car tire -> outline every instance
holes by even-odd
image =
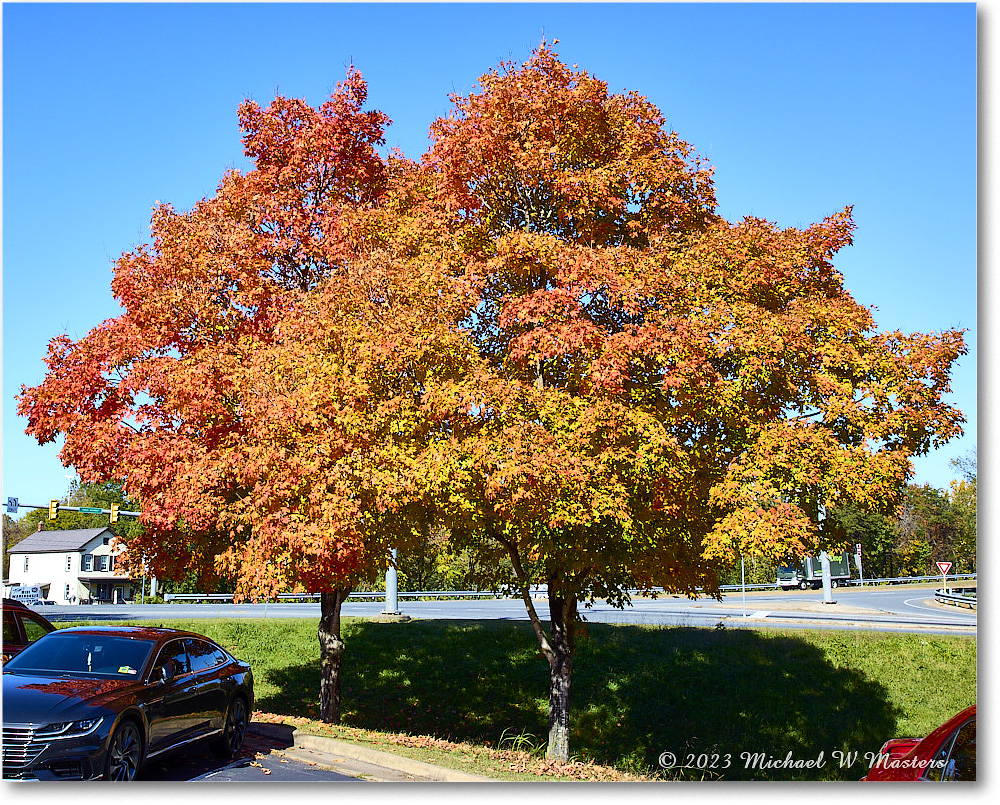
[[[246,701],[241,695],[235,695],[232,700],[227,710],[226,721],[222,735],[211,742],[210,748],[214,755],[221,758],[230,758],[242,747],[249,721],[249,713]]]
[[[140,727],[132,720],[126,720],[117,727],[110,738],[105,758],[103,780],[129,781],[134,778],[140,766],[142,758],[142,737]]]
[[[804,590],[809,589],[811,585],[807,582],[808,581],[802,580],[799,585],[800,589]]]

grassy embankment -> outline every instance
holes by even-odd
[[[857,779],[866,773],[865,752],[876,752],[887,737],[924,734],[976,699],[976,638],[866,632],[749,630],[589,625],[576,653],[572,693],[571,750],[581,763],[561,768],[544,762],[548,675],[527,623],[416,621],[398,624],[345,618],[346,652],[343,688],[343,726],[331,727],[316,722],[319,681],[317,623],[309,619],[282,620],[164,620],[160,625],[187,629],[211,636],[254,667],[258,710],[310,732],[332,735],[483,775],[513,779],[565,778],[621,779],[622,775],[661,779]],[[743,753],[784,760],[790,751],[794,760],[825,759],[821,769],[750,769]],[[659,770],[658,757],[667,751],[696,765],[714,763],[715,769]],[[835,752],[859,752],[854,764],[840,768]]]

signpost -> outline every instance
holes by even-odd
[[[952,562],[940,562],[940,561],[936,563],[943,576],[943,588],[946,593],[947,590],[947,574],[952,566]]]
[[[858,542],[855,547],[856,560],[859,572],[859,577],[860,585],[864,586],[864,581],[862,559],[862,545]]]

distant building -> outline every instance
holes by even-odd
[[[116,603],[133,600],[139,592],[140,584],[116,569],[116,555],[121,553],[121,549],[112,551],[114,536],[109,528],[40,531],[30,535],[9,550],[10,564],[8,584],[12,586],[37,586],[41,588],[43,597],[60,604],[78,603],[94,601]]]

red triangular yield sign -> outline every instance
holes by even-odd
[[[952,566],[952,562],[936,562],[937,566],[942,573],[942,574],[946,575]]]

